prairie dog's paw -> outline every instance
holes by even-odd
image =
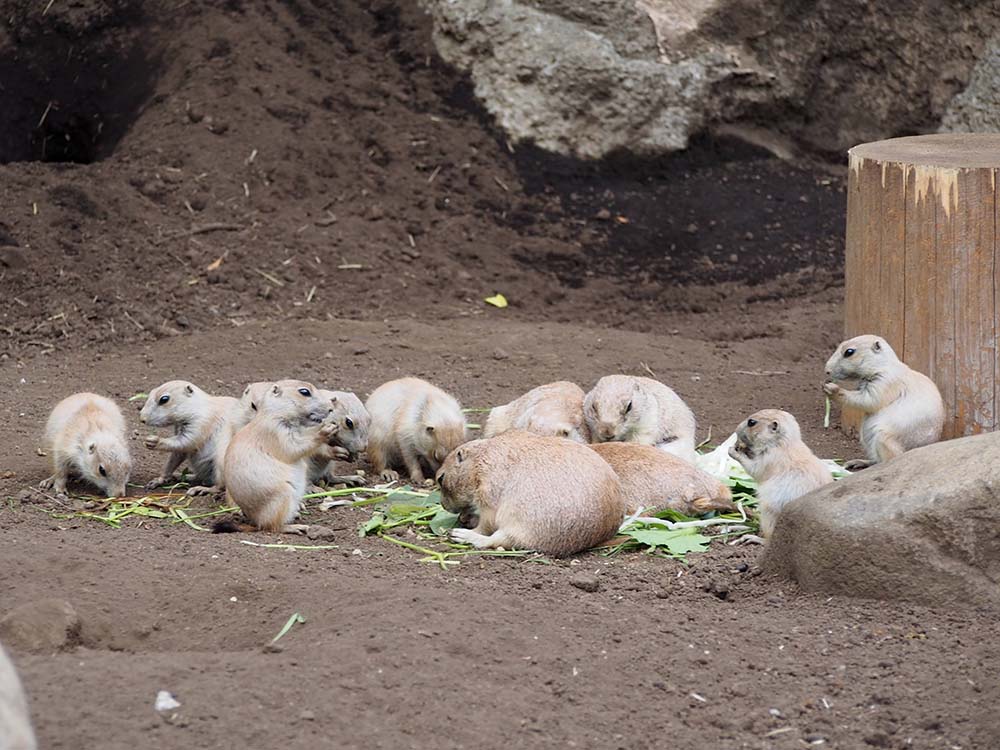
[[[56,481],[56,477],[54,475],[40,481],[38,486],[40,489],[47,490],[51,489],[54,485]]]
[[[221,492],[221,488],[217,486],[192,486],[186,491],[186,496],[191,497],[209,495],[213,495]]]
[[[487,549],[490,545],[489,537],[483,535],[471,529],[459,528],[454,528],[450,533],[450,537],[455,541],[469,544],[478,549]]]
[[[144,444],[146,448],[151,449],[156,449],[158,446],[161,438],[157,435],[150,434],[152,435],[147,435],[144,439]]]
[[[823,389],[824,393],[832,397],[841,397],[843,390],[840,386],[835,383],[831,382],[824,383]]]
[[[383,482],[389,482],[398,481],[400,476],[398,472],[390,469],[386,469],[381,472],[380,477]]]
[[[320,436],[324,441],[328,441],[336,435],[339,429],[339,425],[334,422],[324,422],[320,428],[319,433]]]
[[[422,483],[424,487],[432,487],[436,484],[435,480],[431,478],[427,478]]]
[[[151,490],[159,488],[163,486],[168,483],[168,478],[164,476],[158,476],[145,484],[144,489]]]
[[[334,460],[343,460],[345,461],[350,459],[350,452],[341,446],[331,446],[330,453]]]

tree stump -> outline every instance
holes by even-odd
[[[997,357],[997,334],[1000,327],[997,287],[1000,276],[998,228],[1000,213],[996,185],[1000,159],[1000,134],[942,134],[892,139],[858,146],[849,151],[849,167],[846,254],[846,336],[868,333],[883,335],[904,362],[932,378],[941,390],[946,409],[944,438],[995,430],[1000,413],[1000,362]],[[855,429],[861,416],[844,411],[842,424]]]

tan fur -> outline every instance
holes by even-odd
[[[589,448],[566,439],[540,436],[521,431],[510,431],[493,438],[474,440],[458,448],[448,456],[437,476],[442,492],[442,505],[449,511],[461,514],[477,513],[480,519],[475,529],[453,529],[453,538],[473,544],[477,548],[508,548],[531,549],[555,556],[564,556],[588,549],[613,537],[624,517],[625,501],[617,476],[608,464]]]
[[[669,508],[687,515],[696,515],[713,511],[735,511],[730,489],[718,480],[684,460],[651,446],[634,443],[608,442],[589,446],[612,466],[619,478],[627,504],[627,513],[635,513],[640,507],[649,512]]]
[[[681,398],[669,387],[651,378],[622,375],[612,375],[601,378],[584,399],[584,416],[594,442],[634,442],[653,446],[693,463],[696,459],[695,444],[696,423],[693,413]]]
[[[330,418],[331,408],[328,399],[322,398],[313,385],[302,381],[284,380],[276,383],[258,405],[257,415],[233,437],[225,457],[225,470],[228,500],[239,507],[250,522],[260,530],[272,532],[301,530],[289,525],[297,514],[307,485],[307,463],[310,456],[323,449],[338,429]]]
[[[371,416],[368,445],[368,455],[374,471],[385,480],[398,479],[397,469],[406,469],[413,483],[420,484],[425,481],[425,470],[432,476],[450,452],[466,440],[465,420],[458,401],[432,384],[416,378],[404,378],[383,384],[370,395],[365,405]]]
[[[331,418],[339,427],[333,442],[333,457],[340,460],[352,460],[359,454],[367,450],[368,440],[371,418],[365,406],[353,392],[320,390],[320,396],[330,401],[332,408]],[[309,464],[309,482],[315,483],[328,478],[330,464],[329,451],[321,450],[319,454],[312,457]]]
[[[521,430],[540,435],[566,438],[585,444],[590,442],[590,434],[583,417],[583,401],[585,394],[577,384],[565,381],[560,381],[535,388],[506,405],[495,407],[490,412],[483,430],[483,437],[492,437],[511,430]]]
[[[31,723],[26,696],[14,666],[5,651],[0,646],[0,750],[34,750],[37,746]]]
[[[909,450],[940,441],[945,415],[944,406],[939,390],[931,379],[903,364],[885,339],[872,335],[863,335],[842,342],[826,364],[826,373],[829,381],[824,386],[824,391],[843,405],[857,409],[864,413],[860,434],[861,443],[869,462],[853,462],[856,466],[887,461]],[[837,383],[851,380],[858,384],[855,390],[845,389]]]
[[[144,439],[146,447],[153,450],[167,451],[171,454],[161,475],[146,485],[151,488],[170,482],[175,472],[186,459],[194,475],[194,485],[188,494],[220,491],[225,485],[223,464],[226,450],[233,433],[233,424],[245,421],[244,409],[236,398],[222,396],[212,396],[191,383],[177,380],[164,383],[150,393],[140,413],[140,421],[151,427],[172,427],[175,433],[167,438],[151,434]],[[166,396],[167,402],[159,403]]]
[[[66,492],[66,482],[71,475],[77,475],[110,497],[124,496],[131,469],[131,459],[125,435],[125,422],[117,405],[109,399],[92,393],[73,394],[59,402],[53,410],[46,425],[44,441],[53,466],[53,475],[41,482],[40,487],[62,493]]]
[[[739,462],[758,484],[757,494],[760,512],[761,536],[768,537],[772,533],[781,510],[787,503],[833,481],[831,473],[802,440],[799,426],[792,414],[781,410],[767,409],[756,412],[737,428],[737,442],[729,451],[730,456]]]

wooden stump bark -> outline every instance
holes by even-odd
[[[1000,134],[942,134],[892,139],[858,146],[850,150],[846,254],[846,336],[868,333],[883,335],[907,365],[930,376],[940,388],[946,407],[945,438],[995,430],[1000,416],[1000,363],[997,356],[997,335],[1000,325],[997,293],[1000,209],[997,198],[997,172],[1000,167]],[[856,428],[861,415],[845,412],[841,420],[847,428]]]

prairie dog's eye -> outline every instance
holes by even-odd
[[[758,420],[751,418],[750,417],[747,421],[747,425],[748,427],[752,427],[756,425]]]
[[[348,429],[352,429],[353,430],[355,425],[352,419],[348,417],[348,418],[345,419],[345,424]]]
[[[107,473],[105,467],[101,464],[99,467],[99,472],[102,477],[107,477]]]
[[[307,397],[311,397],[312,393],[311,392],[308,388],[299,388],[298,391],[302,396]]]
[[[624,411],[626,414],[630,412],[632,408],[632,401],[630,400],[627,404]]]
[[[257,411],[258,409],[256,404],[252,402],[251,403],[251,408],[253,411]]]
[[[163,405],[169,402],[170,398],[170,394],[163,394],[158,400],[158,404]]]
[[[854,348],[849,348],[844,351],[843,357],[847,358],[851,357],[856,351],[856,349]]]

